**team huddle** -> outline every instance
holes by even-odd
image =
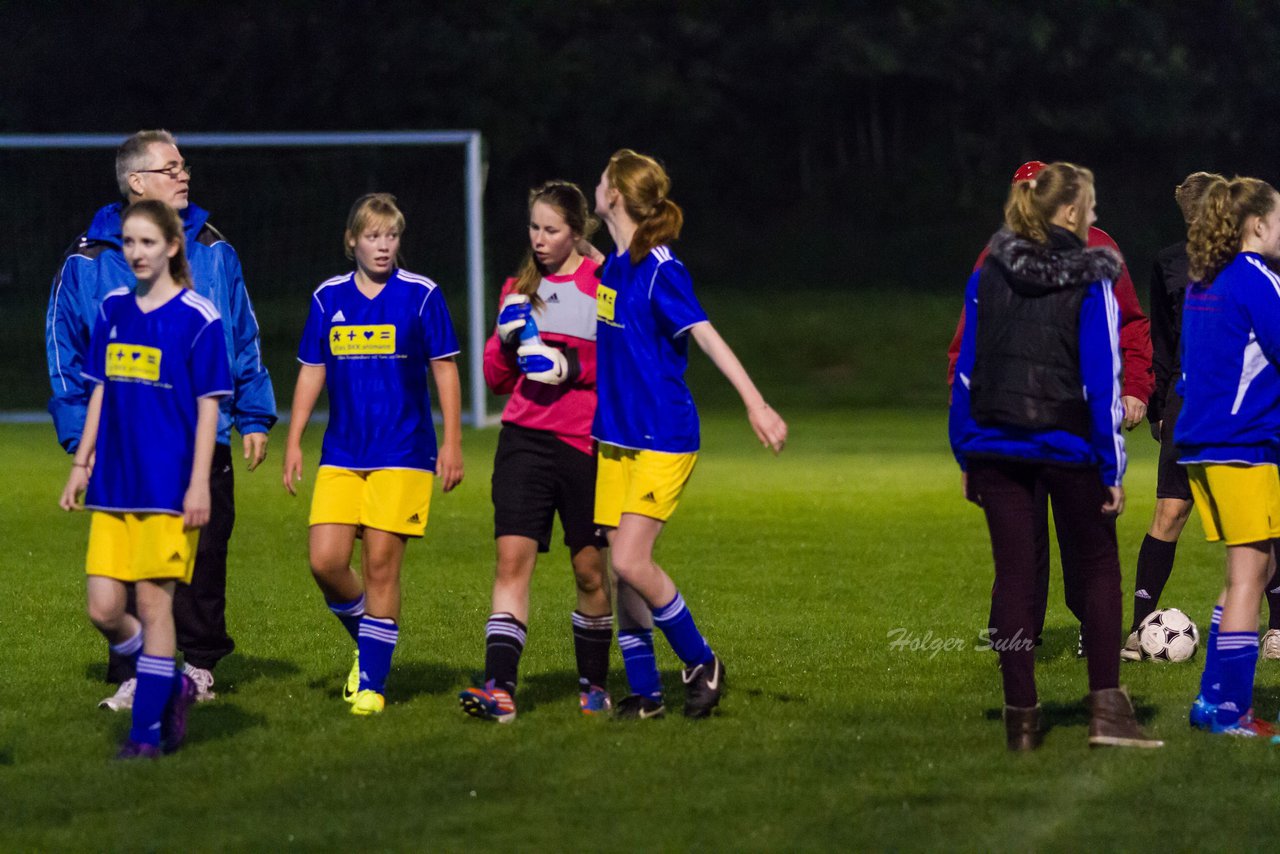
[[[1001,663],[1007,747],[1018,752],[1039,748],[1047,729],[1034,679],[1034,650],[1044,626],[1048,579],[1048,504],[1052,501],[1068,606],[1081,623],[1080,652],[1087,660],[1090,746],[1161,747],[1137,722],[1131,700],[1119,683],[1119,661],[1139,658],[1139,627],[1154,611],[1173,566],[1176,543],[1194,505],[1209,539],[1226,545],[1226,582],[1212,612],[1199,691],[1190,703],[1189,723],[1207,732],[1249,738],[1276,736],[1277,729],[1252,713],[1253,683],[1259,651],[1258,612],[1264,594],[1271,600],[1271,624],[1262,641],[1267,657],[1280,657],[1274,542],[1280,535],[1280,274],[1280,195],[1262,180],[1196,172],[1174,190],[1188,230],[1187,239],[1160,251],[1153,271],[1150,340],[1119,253],[1110,238],[1094,227],[1096,199],[1092,172],[1074,164],[1032,162],[1016,171],[1004,211],[1004,221],[968,282],[953,358],[950,436],[966,498],[983,507],[995,564],[989,631]],[[1132,624],[1122,642],[1120,570],[1115,521],[1124,508],[1125,429],[1135,427],[1145,413],[1161,445],[1155,517],[1138,555]]]
[[[551,181],[529,194],[529,254],[519,274],[503,285],[500,314],[484,355],[484,375],[493,392],[507,395],[492,482],[497,565],[485,640],[485,681],[458,696],[468,715],[503,723],[515,720],[518,665],[527,635],[529,585],[538,553],[549,549],[554,516],[560,515],[578,594],[571,617],[582,714],[644,719],[666,713],[652,635],[657,625],[683,664],[684,714],[705,718],[718,706],[725,687],[725,665],[702,635],[672,578],[652,560],[654,547],[694,468],[699,448],[699,418],[684,377],[691,337],[739,392],[758,440],[777,454],[785,444],[788,426],[764,399],[699,305],[688,272],[669,247],[684,223],[664,168],[654,159],[623,148],[608,159],[592,205],[571,182]],[[215,698],[213,668],[235,648],[225,622],[227,549],[235,514],[230,430],[240,432],[250,472],[264,460],[276,415],[272,383],[260,359],[258,330],[235,252],[188,198],[190,171],[170,133],[141,130],[116,152],[117,181],[124,201],[103,207],[67,255],[53,285],[46,326],[54,421],[60,443],[74,458],[59,506],[92,510],[86,567],[88,616],[109,644],[108,680],[119,686],[101,705],[133,714],[119,758],[155,758],[183,744],[190,704]],[[392,195],[373,192],[353,204],[341,239],[355,270],[325,280],[312,294],[303,332],[281,483],[290,495],[305,474],[302,438],[320,394],[327,391],[330,407],[309,514],[309,566],[327,605],[356,647],[340,693],[354,715],[382,714],[401,615],[400,571],[408,540],[425,534],[435,480],[448,493],[464,480],[458,345],[442,291],[430,278],[402,269],[398,249],[407,224]],[[629,694],[615,705],[606,684],[615,613]],[[604,258],[589,244],[599,216],[616,247]],[[444,422],[437,442],[428,371]],[[361,570],[351,567],[358,539]]]

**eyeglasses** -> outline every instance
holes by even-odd
[[[179,164],[174,164],[158,169],[133,170],[138,173],[149,173],[162,174],[171,179],[177,179],[184,171],[190,179],[192,172],[192,168],[190,164],[185,161]]]

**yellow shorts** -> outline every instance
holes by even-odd
[[[434,477],[430,472],[405,469],[385,469],[361,471],[323,465],[318,472],[310,513],[309,525],[328,524],[357,525],[414,537],[422,537],[426,527]]]
[[[594,516],[595,524],[608,527],[617,527],[622,513],[632,513],[666,521],[674,512],[697,459],[697,453],[675,453],[630,449],[602,443],[599,447]]]
[[[1187,466],[1193,499],[1198,509],[1208,542],[1223,540],[1228,547],[1280,538],[1280,472],[1275,465],[1194,464]]]
[[[159,513],[120,513],[92,511],[86,566],[87,575],[103,576],[126,582],[145,580],[176,580],[187,584],[191,580],[200,529],[185,530],[182,516]]]

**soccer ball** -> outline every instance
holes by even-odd
[[[1144,660],[1175,662],[1186,661],[1193,657],[1198,647],[1199,635],[1196,625],[1181,611],[1175,608],[1157,610],[1144,619],[1138,629],[1141,653]]]

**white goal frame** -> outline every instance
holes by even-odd
[[[467,281],[468,376],[471,399],[471,414],[463,420],[478,428],[490,425],[486,411],[487,389],[483,375],[483,351],[486,337],[483,217],[483,196],[486,166],[483,156],[482,135],[478,130],[425,131],[254,132],[238,133],[181,133],[177,135],[182,148],[257,148],[462,146],[465,151],[465,197]],[[130,133],[94,133],[72,134],[0,134],[0,149],[70,149],[117,148]]]

